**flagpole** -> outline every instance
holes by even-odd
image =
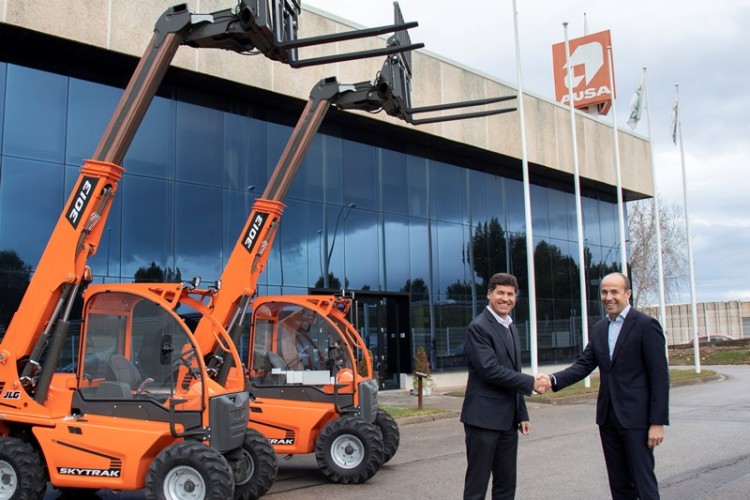
[[[523,181],[526,236],[527,270],[528,276],[529,316],[530,359],[532,375],[536,376],[538,372],[536,294],[535,285],[534,249],[530,192],[530,180],[527,153],[524,108],[520,51],[519,34],[516,4],[516,0],[513,1],[515,45],[516,56],[518,91],[518,105],[520,128],[522,159]]]
[[[617,118],[615,102],[615,96],[613,67],[612,48],[608,45],[609,79],[611,94],[611,106],[613,114],[613,142],[616,177],[617,201],[619,225],[620,247],[621,271],[624,275],[628,276],[626,239],[625,236],[623,195],[622,189],[620,159],[618,137]]]
[[[679,104],[679,84],[675,84],[676,96],[674,111],[675,115],[675,128],[673,134],[676,130],[679,139],[683,182],[683,189],[686,231],[691,299],[691,309],[693,333],[694,361],[695,373],[701,373],[700,352],[698,337],[698,333],[697,312],[694,267],[690,229],[690,223],[688,205],[688,201],[687,182],[681,121],[678,108]]]
[[[582,212],[579,166],[577,146],[577,137],[575,119],[575,112],[573,96],[572,69],[570,65],[570,48],[567,29],[568,23],[563,23],[564,32],[567,80],[573,158],[576,213],[577,236],[578,248],[580,302],[581,310],[582,346],[587,346],[589,341],[586,274]],[[589,375],[584,380],[584,387],[589,388],[591,384]]]
[[[658,195],[656,187],[656,178],[653,147],[653,139],[651,127],[651,121],[649,99],[650,91],[647,82],[647,68],[643,66],[643,89],[647,119],[650,159],[652,174],[652,181],[654,192],[653,203],[654,217],[656,229],[657,264],[658,276],[658,286],[660,310],[660,321],[663,328],[666,328],[666,315],[662,248],[660,218]]]

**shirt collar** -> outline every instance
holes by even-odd
[[[612,320],[608,313],[606,316],[607,318],[610,322],[614,323],[619,321],[620,322],[624,321],[631,308],[631,304],[627,304],[624,309],[620,312],[615,320]]]
[[[502,325],[509,329],[511,324],[513,321],[511,317],[509,315],[504,318],[503,318],[499,315],[488,305],[487,308],[494,318]]]

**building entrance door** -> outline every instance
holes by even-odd
[[[353,298],[354,304],[352,308],[352,322],[365,341],[368,348],[372,353],[380,389],[401,389],[401,373],[411,373],[411,351],[409,301],[409,294],[362,291],[352,291],[349,295]]]

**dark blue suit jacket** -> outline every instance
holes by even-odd
[[[461,422],[490,430],[508,430],[517,428],[519,422],[529,420],[528,414],[523,394],[530,395],[533,389],[534,377],[521,373],[521,360],[520,339],[514,325],[510,324],[515,343],[511,343],[506,329],[500,325],[490,311],[485,308],[469,325],[464,345],[468,367],[468,380],[461,415]]]
[[[614,349],[613,356],[610,361],[608,342],[608,319],[601,320],[593,328],[589,343],[577,361],[565,370],[553,374],[556,380],[555,391],[559,390],[583,379],[598,367],[600,374],[600,385],[597,404],[596,424],[602,425],[606,420],[610,402],[620,423],[627,429],[646,428],[653,424],[668,425],[669,374],[664,335],[661,327],[657,320],[650,316],[631,308],[624,321]]]

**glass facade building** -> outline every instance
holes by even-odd
[[[363,297],[399,297],[409,308],[399,327],[412,353],[420,344],[428,347],[435,370],[464,367],[461,346],[466,325],[486,303],[486,282],[493,273],[505,271],[515,274],[521,283],[516,318],[528,356],[528,304],[524,204],[519,162],[500,172],[474,161],[442,160],[405,141],[366,140],[333,121],[318,134],[285,201],[287,205],[272,254],[257,291],[261,294],[303,294],[325,288],[351,291]],[[127,282],[152,272],[188,280],[196,275],[209,282],[219,277],[255,199],[259,197],[297,119],[289,112],[280,119],[266,103],[171,85],[155,98],[123,163],[125,171],[98,250],[89,262],[97,282]],[[83,160],[93,152],[122,92],[120,87],[64,73],[0,61],[0,274],[3,294],[0,330],[5,329],[76,179]],[[533,176],[531,186],[540,361],[568,360],[580,351],[580,310],[575,203],[572,183]],[[596,288],[599,277],[616,268],[619,241],[614,190],[610,193],[585,188],[583,200],[587,283],[591,284],[589,311],[592,321],[600,316]],[[360,331],[369,336],[373,329],[366,306],[357,319]]]

